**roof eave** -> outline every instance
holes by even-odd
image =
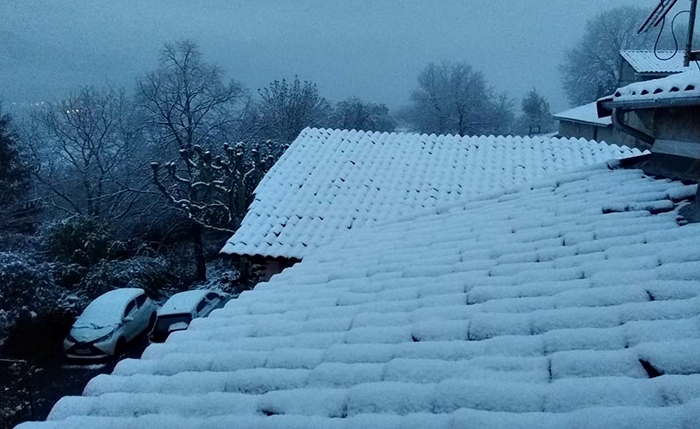
[[[598,100],[597,104],[598,114],[599,117],[606,117],[611,115],[613,109],[632,110],[636,110],[658,108],[683,107],[700,105],[700,97],[696,96],[690,97],[670,97],[635,100],[625,100],[617,101],[609,97]]]
[[[605,123],[588,121],[570,118],[553,116],[555,120],[571,122],[586,125],[590,125],[599,127],[603,127],[603,128],[612,126],[612,123]]]

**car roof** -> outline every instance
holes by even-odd
[[[159,311],[159,314],[173,314],[177,313],[190,312],[194,311],[196,307],[199,303],[207,294],[212,293],[220,294],[215,291],[209,290],[192,290],[178,293],[169,298]]]
[[[79,318],[80,322],[90,322],[94,323],[120,321],[128,302],[137,297],[145,293],[143,289],[137,288],[120,288],[104,293],[91,302],[85,309]]]

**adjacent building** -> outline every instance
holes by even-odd
[[[700,179],[700,70],[691,70],[664,78],[631,84],[618,89],[615,93],[598,101],[599,114],[603,117],[611,117],[617,128],[635,138],[644,140],[650,145],[651,156],[638,165],[650,174],[671,178],[696,182]]]
[[[648,149],[649,144],[638,136],[632,136],[614,127],[609,116],[598,117],[596,102],[585,104],[554,115],[555,119],[559,121],[559,137],[583,138],[632,147],[636,147],[643,150]],[[633,83],[658,79],[683,72],[687,70],[683,65],[683,56],[682,52],[663,50],[622,50],[620,54],[620,66],[618,87],[624,87]]]
[[[623,50],[619,52],[622,59],[620,73],[620,77],[618,86],[622,87],[637,82],[651,80],[666,77],[670,75],[683,72],[685,70],[683,63],[684,56],[682,51],[662,50]]]
[[[559,126],[558,137],[567,138],[581,138],[590,140],[610,142],[619,141],[621,137],[617,134],[609,117],[599,118],[595,101],[588,104],[570,109],[553,115],[553,118],[559,122]]]
[[[257,187],[254,200],[236,233],[229,239],[221,252],[233,258],[243,270],[252,265],[264,266],[266,279],[299,261],[315,250],[333,242],[338,234],[354,228],[384,223],[425,210],[461,203],[475,196],[517,186],[541,177],[614,158],[621,158],[640,152],[623,147],[581,139],[565,139],[542,137],[469,137],[397,133],[383,133],[324,129],[305,129]]]

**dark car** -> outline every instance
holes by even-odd
[[[169,299],[158,312],[156,325],[151,334],[150,339],[154,342],[161,342],[165,341],[169,334],[174,331],[187,329],[191,321],[195,318],[208,316],[214,310],[223,306],[230,298],[229,294],[208,290],[193,290],[175,294]]]

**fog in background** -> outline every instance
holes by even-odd
[[[58,100],[79,85],[114,85],[133,89],[135,77],[156,67],[158,52],[166,42],[187,38],[198,42],[206,60],[219,64],[227,73],[253,91],[276,79],[298,77],[318,83],[321,94],[335,102],[353,95],[368,101],[386,103],[392,110],[405,105],[420,70],[429,63],[443,60],[462,61],[483,72],[488,82],[518,101],[528,90],[535,88],[549,99],[553,112],[569,107],[560,84],[558,68],[566,50],[582,36],[586,21],[605,9],[623,5],[638,5],[652,10],[658,0],[347,0],[342,2],[329,0],[148,0],[7,0],[0,2],[0,97],[6,104]]]

